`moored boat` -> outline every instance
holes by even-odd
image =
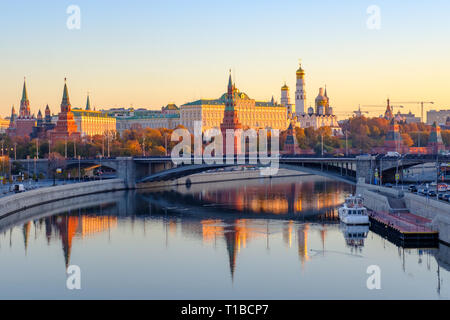
[[[340,220],[344,223],[348,225],[369,225],[369,219],[367,211],[363,204],[363,198],[360,196],[354,196],[352,195],[346,198],[345,202],[342,207],[340,207],[338,211]]]

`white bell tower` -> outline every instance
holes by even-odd
[[[296,82],[295,103],[295,109],[298,116],[304,114],[305,112],[306,101],[305,80],[304,78],[305,74],[304,70],[302,69],[301,62],[299,68],[296,72]]]

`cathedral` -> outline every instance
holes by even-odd
[[[309,107],[305,113],[306,100],[305,79],[305,72],[300,63],[299,69],[296,72],[296,80],[295,105],[290,103],[289,87],[285,84],[281,89],[281,105],[287,108],[287,117],[292,122],[295,127],[306,128],[312,127],[312,128],[317,129],[321,127],[331,127],[333,135],[342,135],[342,130],[339,125],[336,115],[333,114],[333,109],[330,105],[330,100],[327,93],[327,89],[320,88],[319,93],[315,100],[315,107]]]

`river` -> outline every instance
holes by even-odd
[[[367,228],[346,228],[339,223],[337,209],[354,189],[352,185],[312,175],[305,176],[246,180],[184,186],[156,190],[107,193],[62,201],[30,209],[0,221],[0,299],[7,299],[292,299],[450,299],[449,248],[441,244],[439,248],[421,249],[405,249],[397,246]],[[67,268],[74,265],[80,267],[81,290],[67,290]],[[377,266],[380,271],[380,289],[369,290],[367,284],[369,266]]]

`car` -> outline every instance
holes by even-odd
[[[430,197],[436,197],[437,195],[435,191],[433,190],[429,190],[427,195]]]
[[[443,193],[439,193],[438,196],[439,201],[440,200],[444,200],[444,198],[445,194]]]
[[[397,152],[394,152],[391,151],[387,152],[386,156],[389,157],[397,157],[395,158],[401,157],[401,154]]]
[[[409,191],[413,193],[417,192],[418,190],[416,186],[414,185],[410,185],[408,188]]]
[[[384,187],[389,188],[393,188],[393,185],[390,183],[388,183],[384,185],[386,186]]]
[[[25,188],[23,184],[15,184],[13,187],[13,191],[16,193],[20,193],[25,192]]]
[[[444,194],[443,197],[443,201],[445,201],[450,202],[450,194]]]

